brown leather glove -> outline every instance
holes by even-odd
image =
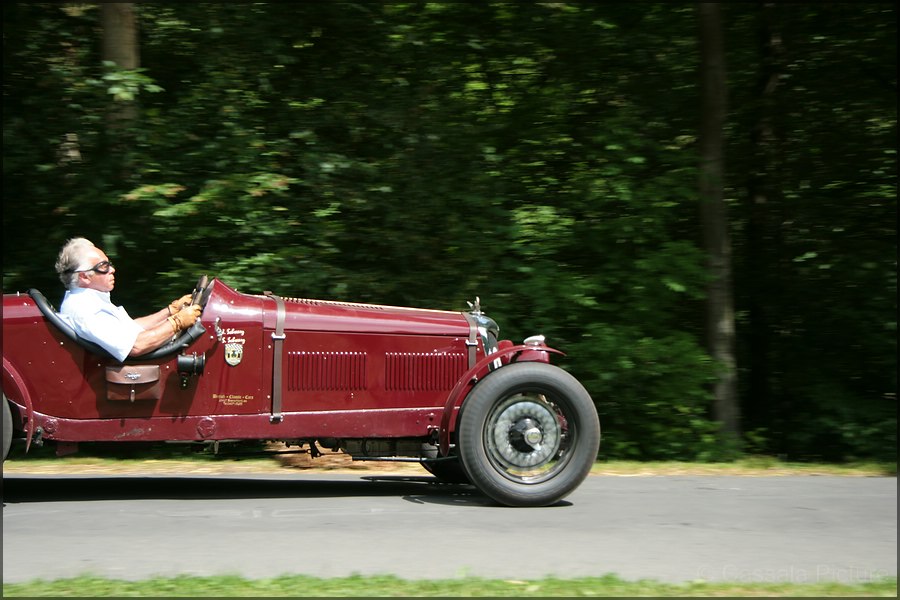
[[[173,315],[177,313],[184,307],[189,305],[192,298],[192,294],[186,294],[180,298],[172,301],[168,306],[169,315]]]
[[[168,318],[172,323],[176,333],[192,326],[200,316],[201,312],[201,307],[198,305],[191,305],[185,307]]]

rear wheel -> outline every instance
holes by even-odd
[[[12,419],[11,410],[8,401],[4,394],[2,401],[2,442],[3,460],[5,461],[8,455],[11,446],[12,436]]]
[[[458,484],[466,484],[470,482],[458,458],[450,459],[433,462],[422,462],[423,469],[424,468],[442,482]]]
[[[422,467],[441,481],[445,483],[466,484],[470,481],[463,468],[458,456],[453,455],[439,460],[425,460],[420,463]],[[439,458],[439,453],[437,448],[434,444],[423,443],[421,450],[421,458],[426,459],[434,459]]]
[[[557,502],[570,493],[584,480],[596,459],[600,440],[600,425],[593,402],[584,387],[572,376],[558,367],[543,363],[517,363],[500,368],[489,375],[476,386],[462,407],[459,419],[457,448],[465,471],[472,482],[484,493],[500,503],[511,506],[546,506]]]

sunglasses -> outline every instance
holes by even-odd
[[[100,274],[108,274],[113,268],[114,270],[114,265],[110,261],[106,260],[107,261],[102,261],[87,269],[81,270],[68,269],[67,272],[72,273],[90,272],[93,271]]]

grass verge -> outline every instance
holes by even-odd
[[[857,462],[836,464],[822,463],[806,463],[782,461],[774,457],[760,456],[752,456],[726,463],[649,462],[625,461],[597,462],[590,473],[597,475],[659,476],[682,475],[722,475],[753,476],[818,475],[870,477],[877,476],[895,477],[897,473],[897,463],[869,462]]]
[[[271,579],[251,580],[236,576],[156,578],[138,581],[124,581],[84,575],[76,578],[3,585],[3,597],[129,597],[142,596],[165,597],[475,597],[634,597],[638,596],[695,597],[701,596],[834,597],[897,597],[897,579],[893,578],[854,583],[754,583],[698,582],[672,584],[646,580],[630,582],[611,575],[597,578],[521,580],[497,580],[474,578],[443,580],[405,580],[390,576],[356,576],[328,579],[295,575]]]

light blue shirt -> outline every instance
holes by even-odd
[[[145,330],[131,318],[123,307],[112,305],[109,293],[87,288],[76,288],[67,291],[60,307],[60,313],[72,326],[80,336],[101,346],[121,362],[125,360],[133,347],[139,333]]]

